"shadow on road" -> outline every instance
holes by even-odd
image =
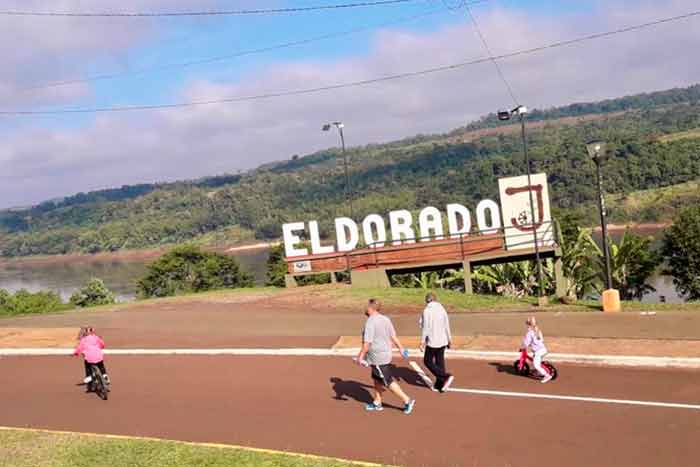
[[[512,364],[505,364],[498,362],[492,362],[488,365],[495,367],[499,373],[506,373],[514,376],[518,376],[521,377],[521,376],[515,369]]]
[[[368,403],[372,402],[372,397],[368,389],[372,389],[372,386],[352,380],[344,380],[338,377],[331,377],[330,380],[332,384],[332,388],[335,393],[334,399],[346,401],[348,397],[362,403]]]
[[[374,387],[357,381],[349,380],[344,380],[338,377],[331,377],[332,388],[335,393],[333,399],[337,400],[346,401],[350,399],[366,404],[373,402],[372,394],[368,391]],[[384,408],[399,410],[403,410],[403,407],[389,403],[388,404],[385,399],[383,403]],[[383,394],[391,394],[388,390]],[[390,395],[390,398],[396,396]]]
[[[422,380],[414,370],[408,367],[402,367],[394,366],[393,371],[395,376],[400,382],[404,382],[409,385],[414,386],[425,388],[429,387],[422,381]]]

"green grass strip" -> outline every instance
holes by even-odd
[[[222,445],[204,444],[104,435],[80,434],[35,430],[0,428],[0,467],[110,467],[117,466],[140,467],[225,467],[234,466],[267,467],[341,467],[378,465],[309,455]]]

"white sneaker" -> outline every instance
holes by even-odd
[[[449,376],[442,388],[441,392],[443,392],[447,391],[452,384],[454,380],[454,376]]]
[[[552,378],[552,375],[550,374],[548,374],[542,378],[541,383],[545,383],[549,382]]]
[[[92,380],[91,376],[86,376],[88,377],[85,377],[83,381],[85,384],[89,384]]]

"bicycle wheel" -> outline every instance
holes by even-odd
[[[95,391],[102,400],[108,400],[108,392],[106,382],[100,370],[96,365],[92,365],[92,369],[94,385]]]

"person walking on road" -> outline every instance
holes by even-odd
[[[426,306],[422,314],[420,321],[421,331],[421,349],[424,353],[424,364],[436,378],[433,388],[440,392],[444,392],[449,388],[455,378],[446,372],[444,355],[446,349],[450,347],[451,339],[451,333],[448,315],[445,309],[437,300],[436,296],[433,292],[429,292],[425,298]]]
[[[373,402],[366,406],[366,411],[383,411],[382,394],[388,389],[403,401],[403,413],[410,414],[413,410],[416,401],[408,397],[403,391],[394,377],[391,363],[393,344],[397,347],[404,358],[408,358],[408,351],[404,349],[397,337],[391,320],[379,312],[380,306],[378,300],[370,299],[365,313],[367,317],[362,335],[363,345],[356,359],[357,363],[371,366],[371,376],[374,386]]]

